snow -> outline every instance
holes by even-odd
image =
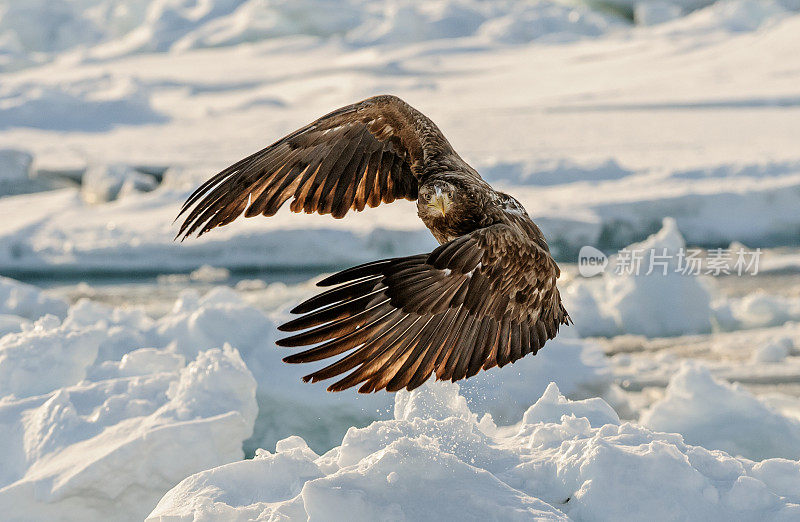
[[[35,49],[61,49],[48,64],[4,74],[0,95],[0,122],[3,145],[33,156],[37,171],[89,170],[81,193],[92,202],[108,199],[116,192],[97,185],[95,173],[157,165],[170,169],[153,192],[124,191],[122,200],[89,205],[76,196],[79,188],[4,198],[5,226],[0,229],[0,271],[7,276],[54,270],[126,273],[159,269],[188,272],[204,264],[230,269],[324,269],[394,255],[415,253],[435,245],[408,203],[379,207],[341,221],[282,213],[271,219],[240,220],[199,240],[173,244],[176,228],[170,225],[187,194],[212,173],[334,107],[380,92],[394,92],[432,116],[467,160],[489,179],[517,197],[540,223],[558,259],[572,259],[584,244],[612,251],[656,233],[664,216],[673,216],[687,244],[712,247],[739,241],[753,248],[797,243],[800,165],[792,152],[797,129],[794,54],[799,17],[772,3],[722,2],[651,28],[628,29],[616,18],[589,8],[552,2],[370,2],[326,3],[209,1],[196,4],[158,0],[125,3],[125,9],[107,0],[85,0],[86,13],[72,3],[59,2],[53,12],[96,28],[51,45],[35,44],[55,29],[25,40]],[[720,20],[738,8],[748,21],[752,10],[772,18],[752,30],[712,35],[696,19]],[[171,52],[144,53],[147,46],[124,49],[134,34],[146,34],[142,42]],[[555,42],[570,32],[587,37],[571,43]],[[32,24],[8,26],[11,35]],[[13,2],[14,12],[34,17]],[[327,256],[310,255],[326,248]]]
[[[643,250],[641,273],[611,279],[607,284],[609,303],[622,330],[629,333],[650,336],[701,333],[710,331],[710,295],[696,277],[686,277],[679,271],[679,252],[686,246],[674,220],[666,218],[662,230],[641,243],[628,246],[629,251]],[[656,264],[665,260],[656,256],[668,256],[665,265]],[[620,264],[620,253],[615,261]]]
[[[574,320],[577,332],[584,337],[626,335],[643,335],[649,337],[662,337],[711,333],[714,329],[731,331],[773,327],[800,320],[800,298],[772,294],[758,289],[742,297],[722,297],[716,292],[709,271],[709,257],[699,258],[701,271],[687,270],[691,263],[686,243],[674,219],[665,217],[661,230],[641,242],[625,246],[611,258],[598,277],[588,278],[578,277],[565,282],[565,289],[562,293],[566,306]],[[736,262],[736,251],[750,252],[755,251],[742,245],[731,245],[731,255],[727,262],[729,268]],[[740,277],[755,277],[746,273]]]
[[[170,312],[156,319],[135,308],[108,306],[85,298],[70,306],[30,286],[3,279],[5,302],[0,302],[2,310],[30,318],[8,314],[0,317],[20,318],[15,329],[0,338],[0,402],[0,416],[10,433],[29,418],[41,418],[41,433],[66,433],[45,450],[31,453],[32,435],[26,435],[2,453],[4,459],[18,463],[0,485],[0,500],[16,498],[18,513],[38,513],[45,518],[68,505],[71,513],[89,518],[104,518],[123,489],[130,488],[132,497],[120,499],[127,517],[135,518],[177,480],[197,470],[242,458],[242,448],[274,447],[276,441],[293,434],[304,434],[316,448],[328,449],[354,424],[362,425],[386,415],[392,399],[388,394],[355,397],[350,394],[328,394],[323,387],[306,385],[299,378],[309,370],[280,362],[285,353],[274,346],[275,322],[228,287],[217,287],[203,295],[191,290],[183,291]],[[525,359],[506,372],[486,371],[465,385],[466,398],[457,397],[466,412],[468,399],[474,409],[506,424],[517,420],[553,378],[574,397],[608,392],[611,377],[598,345],[565,338],[552,341],[538,356]],[[114,462],[120,465],[122,485],[103,484],[101,471]],[[71,483],[75,457],[85,452],[89,468]],[[42,497],[30,495],[47,481],[66,484]],[[405,417],[411,418],[421,406],[428,415],[431,407],[418,400],[406,405]],[[194,278],[205,282],[217,279],[220,271],[207,267]],[[150,470],[162,465],[163,480],[142,484]],[[166,459],[164,451],[186,454],[186,459]],[[137,452],[149,452],[139,468],[133,459]],[[210,431],[211,440],[195,443],[194,438]],[[168,445],[153,431],[175,439]],[[142,446],[142,436],[154,444]],[[195,451],[209,452],[197,459]],[[223,445],[216,437],[227,437]]]
[[[599,427],[609,424],[619,424],[619,417],[615,412],[606,402],[599,398],[594,398],[577,401],[568,400],[564,397],[555,383],[550,383],[541,397],[531,406],[525,412],[522,418],[522,425],[532,425],[540,422],[545,423],[556,423],[565,416],[579,416],[586,419],[591,427]]]
[[[497,161],[481,166],[482,175],[494,182],[512,186],[523,185],[549,186],[580,182],[597,182],[609,180],[617,180],[636,174],[633,170],[625,168],[613,159],[587,164],[579,164],[567,159],[536,159],[526,162],[511,162]]]
[[[43,189],[42,184],[30,179],[31,167],[33,160],[33,156],[29,153],[25,151],[10,149],[0,149],[0,196],[30,192],[37,192]]]
[[[253,460],[226,465],[188,477],[164,496],[147,520],[287,518],[316,520],[445,519],[467,516],[477,519],[544,520],[586,520],[703,518],[709,520],[752,519],[789,520],[800,514],[796,485],[800,471],[798,462],[775,458],[758,463],[685,443],[680,435],[663,433],[620,421],[603,400],[568,401],[553,383],[513,429],[500,433],[490,421],[477,423],[454,384],[437,383],[397,395],[394,420],[378,421],[364,428],[349,430],[338,447],[320,457],[297,437],[280,442],[275,453],[260,451]]]
[[[780,0],[729,0],[714,3],[708,7],[690,14],[678,23],[667,24],[660,29],[665,31],[669,34],[675,35],[687,32],[710,33],[717,31],[740,32],[754,31],[766,25],[776,23],[786,15],[786,7]],[[791,5],[789,1],[785,5]]]
[[[121,124],[136,125],[166,121],[166,117],[152,108],[148,91],[133,78],[119,79],[104,75],[50,85],[19,83],[0,87],[0,128],[29,127],[63,131],[76,130],[100,132]]]
[[[606,33],[622,23],[589,9],[546,1],[533,3],[523,2],[514,6],[509,13],[485,23],[481,28],[480,34],[492,41],[514,44],[526,43],[531,41],[562,42],[574,40],[578,38],[597,36]]]
[[[254,336],[263,336],[271,323],[262,315],[248,318],[244,305],[219,290],[201,298],[186,295],[173,313],[156,322],[137,310],[114,309],[85,300],[67,309],[66,303],[44,296],[35,288],[3,278],[3,309],[37,320],[21,324],[21,331],[0,337],[0,429],[4,433],[3,472],[0,482],[0,505],[9,518],[57,518],[66,511],[73,517],[92,519],[124,518],[134,520],[145,515],[167,488],[190,473],[243,458],[242,442],[251,436],[257,413],[256,382],[237,350],[218,337],[252,348]],[[231,326],[234,318],[253,323],[235,338],[218,329],[216,338],[204,329],[216,327],[210,316],[223,310],[231,311],[225,322]],[[206,324],[190,324],[200,306],[204,306]]]
[[[564,34],[597,36],[607,30],[609,18],[580,6],[566,6],[554,1],[516,3],[505,1],[490,5],[474,0],[439,0],[422,5],[408,0],[372,2],[361,0],[310,2],[263,2],[256,0],[208,0],[197,4],[171,0],[137,0],[123,4],[109,0],[84,0],[80,2],[37,2],[32,5],[12,2],[5,6],[0,32],[6,36],[5,48],[9,56],[8,69],[26,65],[21,51],[53,54],[66,50],[79,49],[96,59],[143,51],[184,51],[195,48],[237,45],[241,43],[301,34],[319,38],[339,37],[351,45],[357,46],[464,37],[476,34],[486,27],[484,34],[506,41],[497,29],[521,17],[536,29],[519,32],[524,27],[517,22],[515,33],[522,36],[522,41],[549,34]]]
[[[194,280],[208,282],[222,281],[230,277],[230,271],[224,268],[211,267],[210,265],[204,265],[189,274],[189,279]]]
[[[687,442],[712,449],[720,449],[734,455],[740,455],[757,461],[777,456],[792,459],[800,459],[800,421],[789,418],[772,409],[741,387],[715,379],[706,368],[685,363],[670,381],[665,396],[643,412],[640,421],[644,425],[655,430],[681,433]]]
[[[66,385],[81,381],[86,375],[86,369],[96,358],[103,333],[98,329],[76,331],[60,325],[58,319],[53,316],[45,316],[21,332],[4,336],[0,345],[0,375],[2,379],[0,394],[24,397],[41,394]]]
[[[504,424],[515,422],[542,393],[551,381],[556,382],[563,391],[572,397],[588,397],[610,393],[611,375],[603,353],[598,345],[591,342],[569,338],[572,333],[569,328],[564,328],[559,337],[551,341],[534,357],[528,357],[518,361],[506,371],[494,371],[482,372],[461,384],[462,394],[466,396],[471,409],[480,413],[490,413],[497,422]]]
[[[795,298],[771,295],[761,291],[756,291],[744,297],[728,300],[727,305],[737,324],[737,328],[754,328],[775,326],[791,321],[800,321],[800,299]]]
[[[0,506],[8,519],[104,519],[139,520],[149,511],[166,489],[188,474],[239,459],[243,456],[241,442],[249,436],[256,415],[255,382],[234,348],[201,351],[195,359],[186,364],[182,358],[154,357],[152,353],[134,351],[122,361],[105,367],[106,377],[94,380],[79,380],[50,393],[23,398],[5,397],[0,403],[0,430],[4,434],[3,465],[0,480]]]
[[[0,277],[0,315],[13,315],[32,320],[37,319],[48,314],[63,318],[67,311],[67,303],[59,299],[51,297],[34,286],[22,283],[6,277]]]
[[[638,519],[790,520],[800,518],[800,400],[800,282],[797,278],[800,189],[800,159],[797,155],[800,5],[796,0],[616,0],[602,2],[443,0],[264,1],[260,0],[0,0],[0,413],[0,507],[7,518],[107,520],[167,517],[213,519],[486,519],[605,520]],[[434,119],[461,155],[495,186],[515,196],[541,226],[563,271],[559,286],[574,323],[536,355],[454,385],[435,383],[396,395],[330,394],[299,379],[314,369],[284,364],[273,340],[291,305],[313,294],[320,273],[375,259],[428,251],[436,245],[409,202],[393,203],[339,220],[280,212],[274,218],[241,220],[198,239],[174,243],[176,214],[188,194],[213,173],[336,107],[385,91],[402,97]],[[674,253],[701,246],[705,269],[712,248],[762,250],[758,276],[677,275]],[[617,274],[623,249],[665,252],[674,260],[649,275]],[[582,278],[573,263],[583,246],[611,257],[598,277]]]
[[[189,3],[176,0],[135,0],[123,3],[112,0],[83,0],[79,2],[37,0],[33,2],[5,2],[0,30],[3,69],[12,70],[47,61],[65,51],[80,59],[100,60],[141,52],[184,52],[199,48],[231,46],[267,39],[278,39],[301,35],[319,40],[336,39],[355,47],[416,42],[449,38],[479,37],[494,44],[517,44],[539,39],[549,42],[561,42],[583,37],[596,37],[625,27],[626,23],[621,17],[594,9],[596,2],[562,2],[551,0],[516,2],[505,0],[489,3],[472,0],[438,0],[421,4],[407,0],[298,2],[245,0],[209,0]],[[771,16],[800,7],[795,0],[760,2],[752,0],[725,1],[714,3],[709,0],[668,0],[664,1],[612,0],[603,4],[622,8],[618,14],[631,14],[637,23],[645,25],[669,21],[687,12],[687,24],[697,27],[721,26],[733,30],[752,30]],[[713,4],[694,13],[689,11]]]
[[[142,173],[127,165],[109,165],[90,168],[82,175],[81,194],[84,201],[89,204],[105,203],[138,192],[148,192],[154,190],[158,184],[157,180],[152,176]]]
[[[122,191],[123,199],[104,205],[86,205],[77,197],[78,189],[63,189],[44,193],[6,198],[4,206],[10,217],[0,234],[0,267],[7,275],[37,270],[122,272],[154,270],[190,271],[206,264],[222,268],[249,269],[320,269],[364,262],[375,258],[416,253],[436,246],[429,233],[417,219],[411,204],[402,202],[335,221],[323,216],[294,216],[285,209],[269,220],[243,220],[198,239],[175,244],[176,227],[170,226],[189,191],[176,189],[168,176],[153,192],[141,193],[154,187],[149,175],[132,172],[131,190]],[[557,256],[569,258],[586,244],[616,249],[647,237],[664,215],[672,215],[686,242],[695,245],[727,244],[737,238],[752,248],[777,241],[792,242],[790,231],[800,225],[800,215],[792,210],[800,203],[794,182],[784,182],[800,176],[796,169],[782,176],[755,179],[748,176],[741,182],[754,185],[751,192],[727,193],[724,184],[704,179],[680,179],[691,184],[713,183],[723,191],[681,196],[646,196],[626,202],[603,201],[603,192],[587,190],[582,197],[585,187],[568,181],[582,175],[615,178],[605,182],[620,187],[647,182],[630,180],[623,169],[607,163],[597,167],[574,167],[567,163],[552,171],[542,170],[523,185],[509,187],[505,181],[499,185],[515,194],[530,211],[537,207],[542,192],[548,190],[576,209],[583,205],[579,198],[593,196],[594,203],[568,215],[566,208],[553,208],[538,218]],[[89,169],[81,195],[93,204],[117,196],[120,177],[94,176],[95,169]],[[525,177],[524,170],[503,169],[508,179]],[[567,181],[550,187],[558,176]],[[112,172],[113,168],[99,167],[99,172]],[[324,258],[312,253],[326,250]],[[123,172],[131,172],[133,167],[120,167]],[[47,218],[57,212],[61,220]],[[579,185],[567,193],[570,185]]]
[[[766,344],[766,345],[759,347],[754,351],[752,358],[754,362],[778,363],[783,361],[790,355],[794,342],[789,338],[784,338],[779,341]]]
[[[634,20],[637,25],[654,25],[670,21],[679,18],[683,13],[683,8],[678,4],[668,1],[661,1],[656,0],[652,1],[643,1],[637,2],[634,6]]]

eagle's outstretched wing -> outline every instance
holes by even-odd
[[[367,206],[373,207],[402,198],[413,200],[417,198],[418,187],[424,176],[442,170],[460,171],[472,176],[479,177],[454,151],[439,129],[425,116],[395,96],[382,95],[338,109],[285,137],[266,148],[226,168],[199,187],[185,202],[178,217],[189,211],[177,236],[185,238],[195,232],[201,235],[216,227],[228,224],[244,213],[247,218],[258,215],[272,216],[288,200],[292,197],[291,210],[297,212],[332,214],[336,218],[342,218],[349,209],[361,211]]]
[[[360,392],[412,389],[422,384],[435,371],[437,379],[456,381],[476,374],[479,370],[504,365],[539,350],[570,319],[561,304],[556,284],[559,270],[548,253],[510,226],[499,224],[475,231],[440,246],[431,253],[372,262],[337,273],[320,282],[319,286],[337,286],[300,304],[292,312],[306,314],[279,327],[283,331],[305,331],[277,341],[278,345],[290,347],[318,344],[314,347],[285,358],[290,363],[312,362],[350,352],[332,364],[305,377],[305,381],[317,381],[350,373],[329,387],[328,391],[338,391],[360,384]]]

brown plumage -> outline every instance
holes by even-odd
[[[417,201],[418,214],[441,245],[431,253],[376,261],[339,272],[317,283],[331,289],[305,301],[291,311],[301,316],[278,327],[281,331],[300,332],[276,342],[285,347],[313,346],[283,359],[290,363],[304,363],[340,356],[335,362],[303,378],[308,381],[338,378],[327,390],[338,391],[360,384],[359,392],[413,390],[435,373],[437,379],[458,380],[537,352],[570,318],[562,305],[556,281],[560,273],[541,232],[515,198],[492,189],[455,151],[433,122],[395,96],[377,96],[332,112],[213,176],[189,197],[178,216],[188,213],[178,235],[184,238],[230,223],[239,216],[272,215],[291,198],[291,211],[326,214],[341,218],[351,209],[359,211],[401,198]]]

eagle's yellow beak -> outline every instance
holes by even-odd
[[[448,211],[451,205],[451,201],[447,195],[440,192],[428,206],[438,209],[441,213],[444,218],[447,211]]]

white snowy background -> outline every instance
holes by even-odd
[[[7,520],[642,520],[800,520],[800,3],[796,0],[609,0],[605,1],[463,0],[0,0],[0,518]],[[400,96],[435,120],[459,152],[491,182],[519,198],[543,230],[564,271],[559,286],[575,323],[537,355],[457,384],[430,383],[411,393],[363,396],[299,382],[308,369],[282,364],[275,329],[293,303],[312,294],[319,275],[359,262],[431,250],[435,243],[407,201],[339,219],[281,212],[272,219],[243,219],[198,239],[175,244],[173,219],[186,196],[209,175],[336,107],[383,92]],[[625,247],[677,254],[683,248],[762,248],[758,275],[616,275],[613,258],[604,275],[586,280],[576,270],[577,251],[586,244],[612,254]]]

